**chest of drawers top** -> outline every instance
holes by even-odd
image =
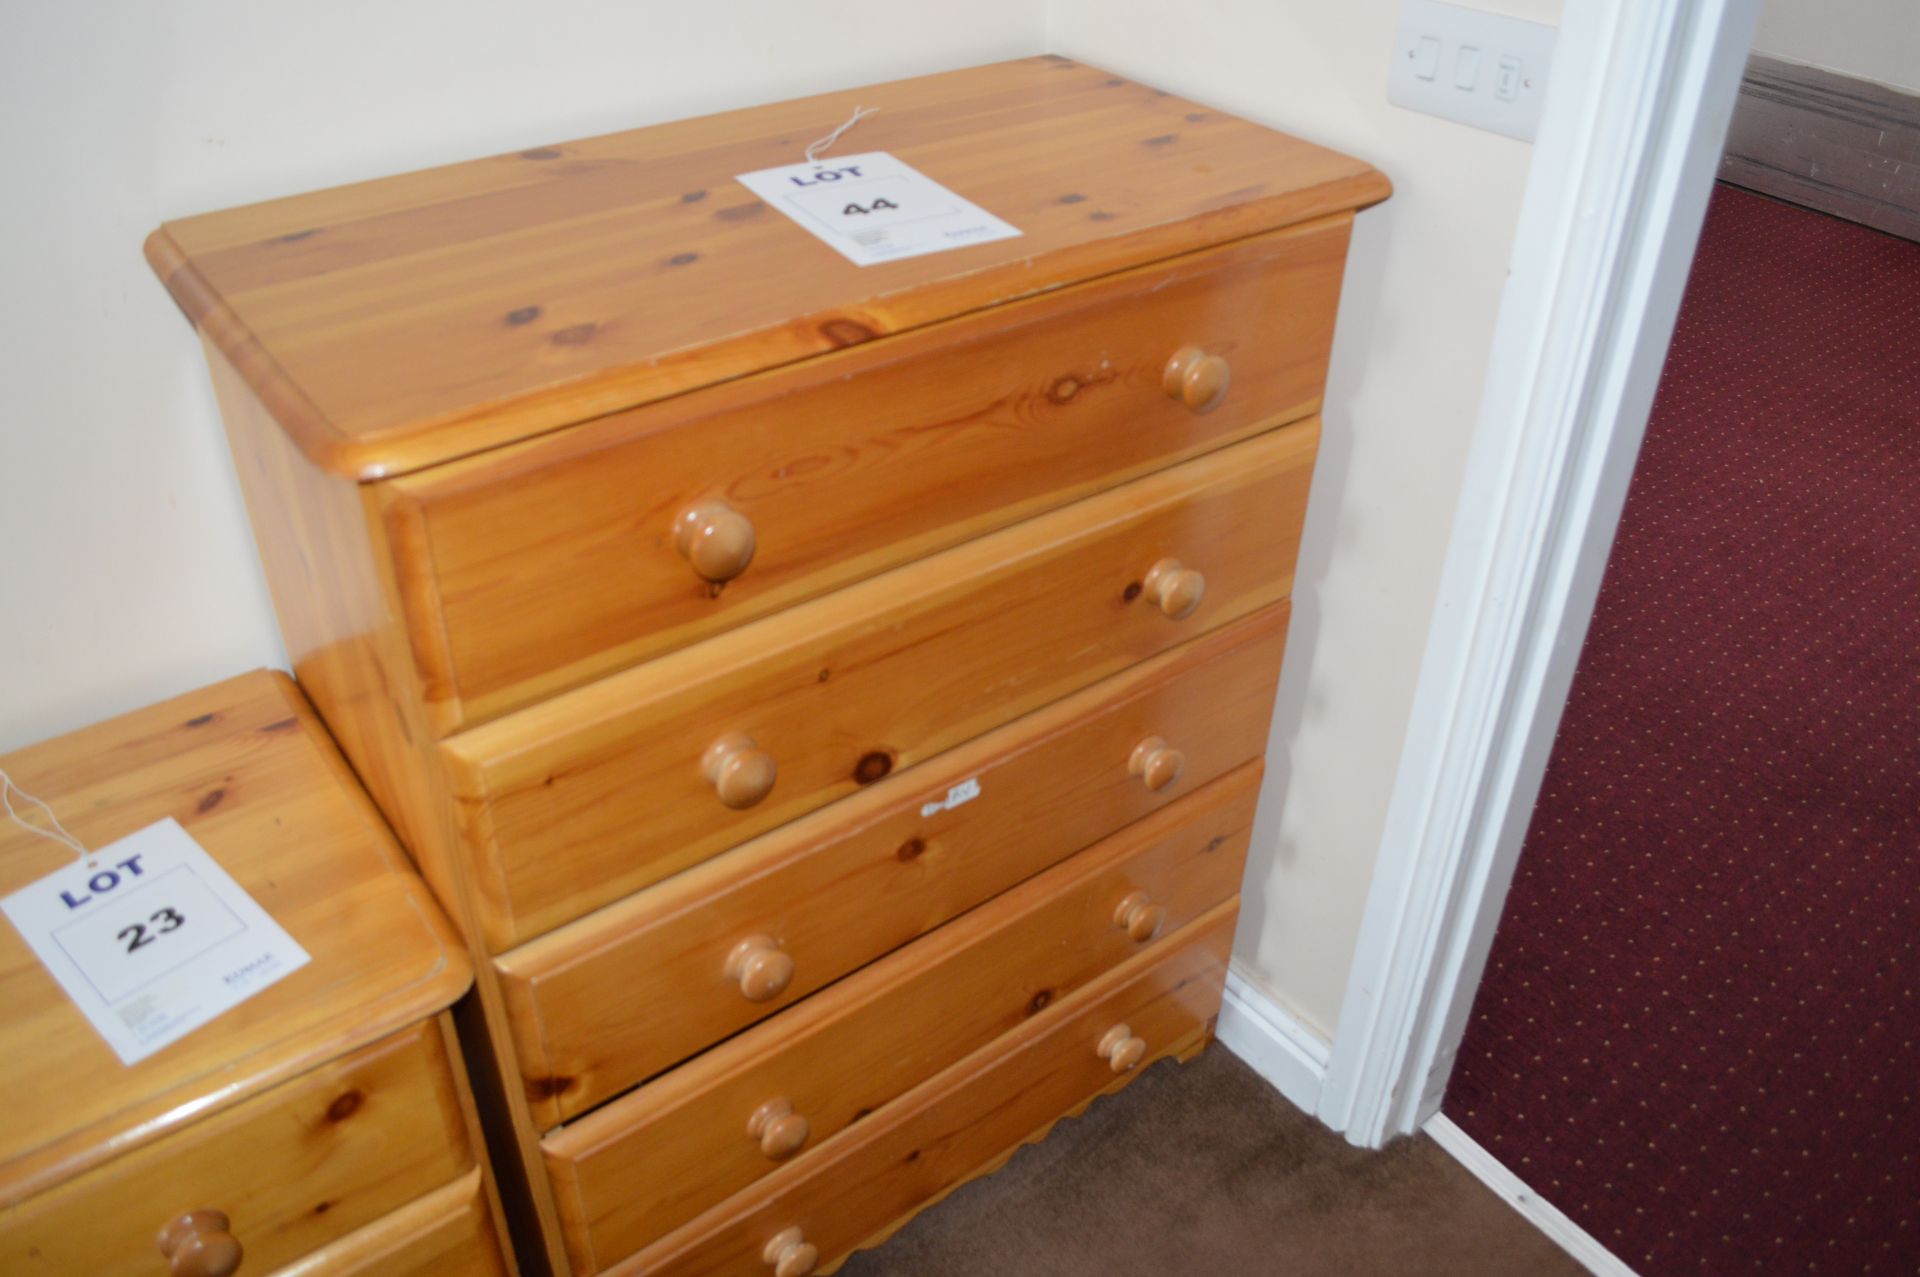
[[[718,383],[1134,267],[1377,202],[1388,194],[1386,179],[1364,163],[1061,57],[1043,56],[565,143],[169,222],[150,237],[146,253],[174,297],[316,468],[361,481],[408,473]],[[843,153],[886,151],[1020,229],[1019,237],[868,267],[855,266],[751,195],[735,175],[792,163],[858,106],[874,109],[837,147]]]
[[[472,975],[466,952],[290,680],[262,670],[0,758],[16,785],[46,801],[82,844],[97,850],[167,817],[175,819],[307,952],[310,962],[181,1039],[125,1067],[12,928],[0,925],[0,986],[7,990],[0,1083],[16,1101],[0,1134],[0,1242],[13,1246],[21,1200],[196,1125],[217,1126],[253,1097],[434,1015],[466,991]],[[11,893],[73,861],[68,849],[0,820],[0,894]],[[281,1165],[256,1167],[266,1179],[284,1177]],[[151,1251],[150,1229],[142,1223],[140,1251]]]

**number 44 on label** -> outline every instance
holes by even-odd
[[[842,182],[863,180],[862,168],[858,165],[848,165],[837,168],[816,168],[810,173],[789,174],[788,181],[793,187],[804,189],[808,187]],[[842,216],[862,216],[888,211],[899,211],[901,205],[881,195],[865,206],[857,201],[847,203],[841,210]]]
[[[1021,236],[1021,231],[885,152],[872,152],[832,161],[796,164],[739,175],[737,180],[778,211],[858,265],[867,266]]]

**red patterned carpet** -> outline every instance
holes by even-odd
[[[1920,246],[1724,187],[1715,196],[1588,641],[1444,1109],[1457,1124],[1644,1277],[1733,1273],[1920,1274],[1920,593]]]

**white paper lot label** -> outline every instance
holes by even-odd
[[[139,831],[0,900],[0,907],[46,968],[121,1059],[131,1066],[306,964],[310,957],[172,818]]]
[[[1022,232],[882,151],[813,163],[802,163],[740,175],[736,179],[766,202],[857,264],[865,266],[1019,236]]]

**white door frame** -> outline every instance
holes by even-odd
[[[1352,1142],[1373,1147],[1436,1113],[1477,989],[1589,621],[1683,290],[1758,11],[1759,0],[1567,0],[1495,335],[1483,399],[1370,894],[1317,1112]]]

